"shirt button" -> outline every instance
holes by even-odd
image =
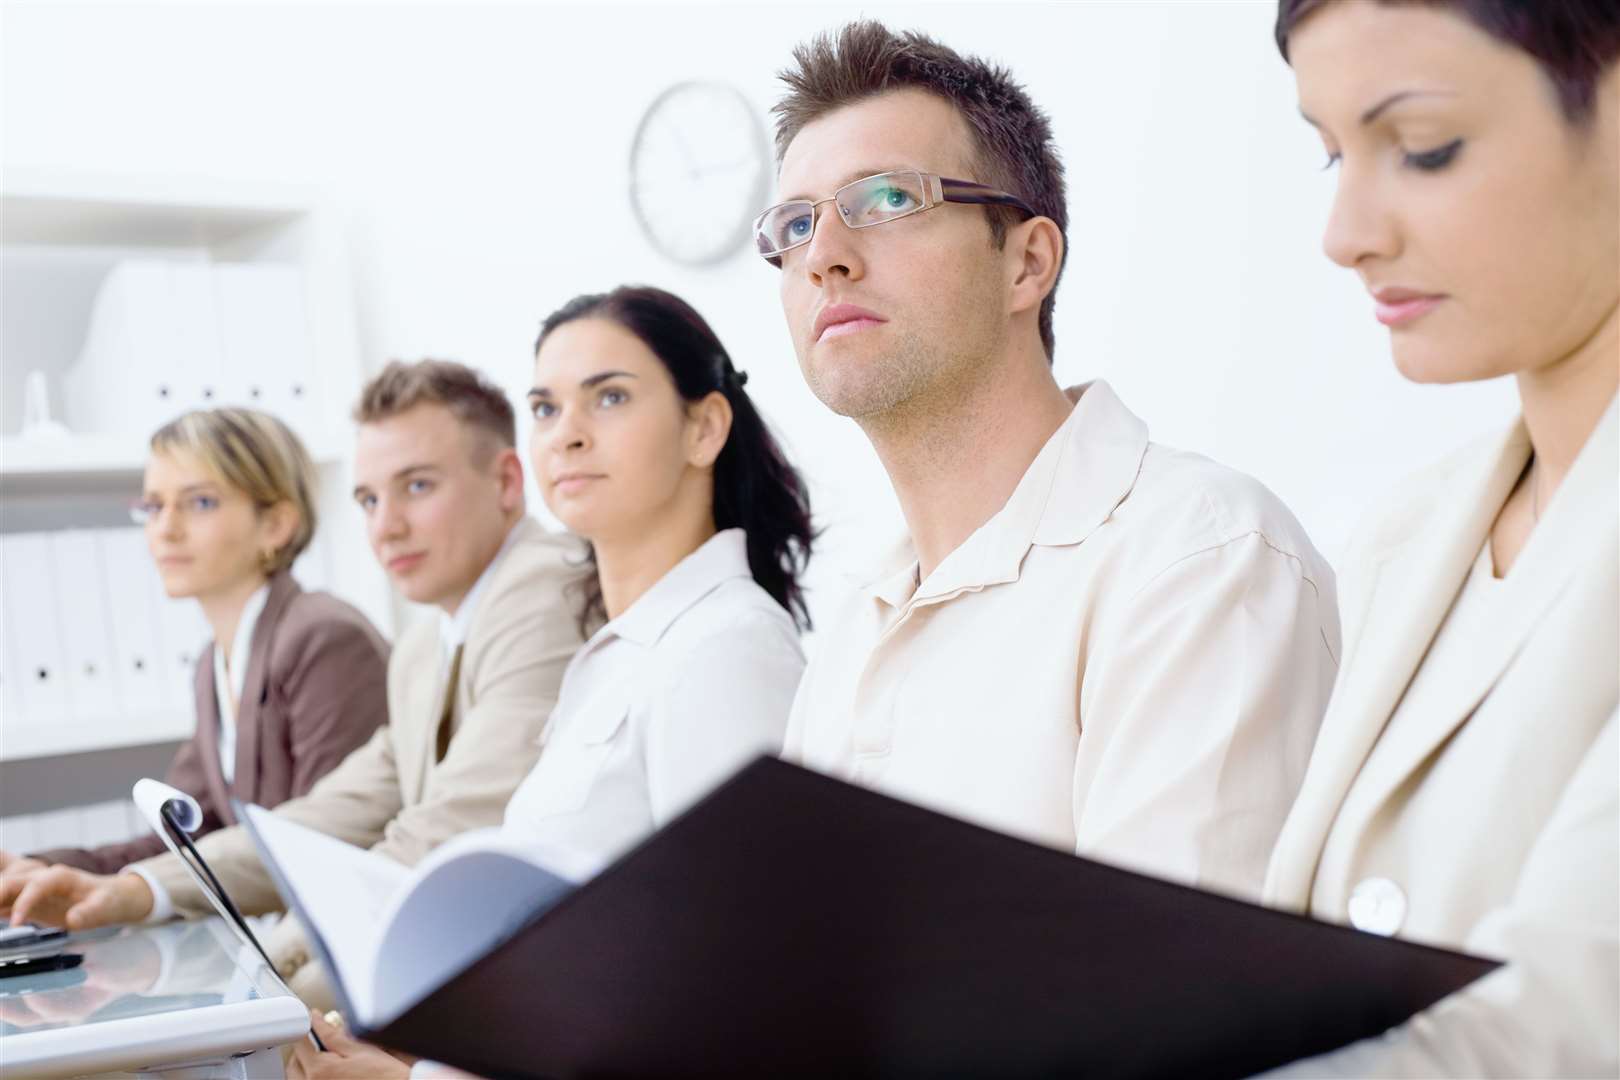
[[[1408,906],[1406,895],[1397,883],[1385,877],[1371,877],[1361,881],[1353,889],[1347,905],[1347,912],[1351,925],[1360,930],[1384,936],[1393,936],[1403,924]]]

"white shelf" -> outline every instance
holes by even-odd
[[[59,437],[29,437],[13,436],[0,438],[0,477],[11,478],[41,477],[52,478],[112,476],[142,473],[148,457],[148,436],[132,434],[77,434]],[[332,440],[321,440],[308,445],[310,452],[318,466],[337,463],[342,457]]]
[[[11,761],[176,741],[190,738],[195,731],[195,718],[187,714],[188,710],[174,710],[162,714],[139,717],[112,717],[95,721],[62,721],[47,723],[0,723],[0,761]]]
[[[247,232],[288,225],[308,213],[314,201],[311,191],[270,184],[217,183],[196,179],[91,176],[46,171],[7,169],[2,191],[4,215],[0,215],[0,241],[6,244],[171,247],[209,246]]]

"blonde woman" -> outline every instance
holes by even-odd
[[[234,823],[230,798],[271,806],[304,793],[386,721],[386,644],[359,610],[326,593],[303,591],[289,569],[311,541],[316,525],[314,468],[305,449],[285,424],[270,415],[245,409],[225,408],[186,413],[152,435],[141,498],[134,508],[168,596],[196,600],[213,632],[212,644],[199,656],[195,678],[196,734],[180,748],[165,780],[196,798],[205,812],[204,833]],[[26,875],[56,863],[107,875],[164,850],[161,840],[152,835],[93,849],[56,849],[22,857],[0,851],[0,876]]]
[[[1614,1076],[1620,1069],[1620,771],[1617,747],[1620,473],[1616,394],[1620,381],[1620,8],[1611,3],[1450,0],[1436,4],[1283,0],[1276,35],[1297,76],[1300,110],[1320,134],[1339,183],[1323,246],[1331,259],[1359,275],[1390,334],[1396,366],[1412,381],[1441,384],[1511,376],[1523,413],[1507,430],[1462,450],[1395,489],[1340,567],[1344,639],[1342,667],[1299,799],[1280,837],[1265,888],[1270,902],[1372,932],[1496,956],[1505,966],[1385,1035],[1288,1069],[1297,1076]]]

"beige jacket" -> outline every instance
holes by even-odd
[[[470,829],[498,825],[510,796],[538,758],[540,735],[555,705],[564,669],[582,640],[575,615],[576,593],[568,587],[580,577],[578,541],[549,534],[533,519],[524,519],[482,589],[465,643],[453,711],[452,738],[443,761],[433,761],[445,680],[436,620],[422,620],[407,629],[394,648],[388,667],[389,722],[303,797],[282,804],[276,812],[350,843],[372,849],[406,865],[413,865],[444,840]],[[239,825],[207,835],[196,846],[240,907],[249,914],[281,909],[281,900],[245,832]],[[213,912],[179,860],[167,854],[140,863],[167,891],[177,910],[192,917]],[[306,960],[299,934],[282,932],[271,951],[284,975],[292,975]]]
[[[1620,623],[1620,472],[1616,406],[1612,402],[1502,585],[1499,608],[1461,662],[1425,675],[1446,707],[1402,712],[1400,723],[1387,727],[1530,453],[1522,424],[1444,463],[1418,479],[1345,562],[1340,579],[1346,625],[1344,663],[1298,803],[1283,830],[1267,877],[1268,902],[1333,921],[1351,921],[1352,895],[1374,903],[1398,935],[1504,959],[1507,966],[1380,1038],[1284,1070],[1300,1076],[1613,1076],[1620,1068],[1620,884],[1620,801],[1617,797]],[[1420,831],[1445,842],[1411,843]]]

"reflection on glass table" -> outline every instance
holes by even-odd
[[[11,1078],[73,1076],[89,1072],[158,1068],[167,1063],[193,1064],[269,1048],[301,1037],[308,1030],[308,1013],[253,950],[241,942],[219,919],[148,927],[130,927],[71,935],[64,949],[84,956],[77,968],[0,978],[0,1068]]]

